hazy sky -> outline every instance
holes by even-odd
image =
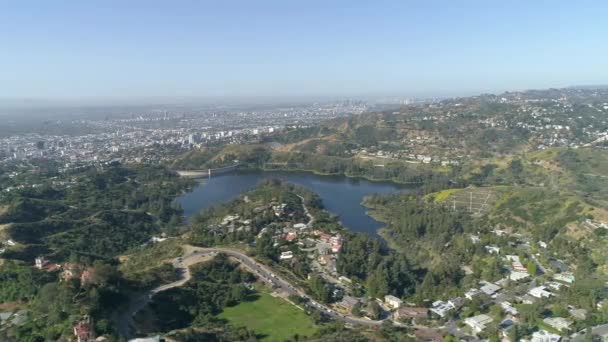
[[[259,96],[399,94],[405,95],[456,94],[608,83],[608,1],[492,1],[447,0],[443,1],[349,1],[315,0],[240,1],[120,0],[35,1],[0,1],[0,97],[64,98],[184,96]]]

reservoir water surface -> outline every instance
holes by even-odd
[[[412,188],[389,182],[374,182],[363,179],[351,178],[340,176],[325,176],[302,172],[270,172],[255,171],[251,172],[238,172],[216,176],[206,179],[199,180],[200,184],[191,191],[179,197],[177,201],[183,208],[187,220],[202,210],[218,204],[227,202],[258,185],[262,180],[275,178],[290,182],[307,188],[320,196],[326,209],[335,214],[339,215],[340,220],[345,227],[353,231],[375,235],[382,224],[366,214],[366,208],[361,205],[363,198],[368,195],[375,194],[386,194],[398,192],[411,192]]]

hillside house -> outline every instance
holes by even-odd
[[[571,325],[574,323],[572,321],[565,318],[559,317],[549,317],[544,319],[543,320],[544,323],[550,326],[558,331],[569,330]]]
[[[538,298],[547,298],[553,295],[554,294],[548,291],[547,290],[545,286],[539,286],[532,289],[528,292],[531,296]]]
[[[392,308],[393,309],[398,309],[402,304],[402,300],[394,296],[390,295],[386,295],[384,299],[384,301],[388,307]]]
[[[94,338],[93,326],[88,316],[82,320],[77,323],[73,328],[74,335],[76,336],[77,342],[92,342]]]
[[[475,316],[466,318],[464,322],[464,323],[470,327],[471,327],[472,331],[477,334],[483,331],[489,323],[490,323],[494,320],[489,316],[484,314],[482,314]]]

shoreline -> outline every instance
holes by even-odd
[[[250,177],[251,175],[262,178],[281,178],[285,177],[288,181],[291,177],[317,177],[324,182],[321,178],[328,177],[326,181],[335,182],[339,179],[339,183],[345,182],[352,182],[347,180],[357,179],[362,181],[349,185],[357,187],[360,186],[375,188],[377,186],[382,188],[387,186],[394,190],[391,192],[411,192],[415,191],[417,187],[404,185],[389,181],[370,180],[362,177],[350,177],[339,174],[334,174],[330,175],[312,171],[288,169],[290,170],[279,169],[239,168],[239,170],[225,175],[229,177],[240,177],[238,176]],[[358,227],[362,225],[354,224],[347,219],[350,224],[344,222],[342,218],[338,219],[343,227],[349,231],[357,233],[364,233],[384,241],[384,237],[380,233],[382,228],[386,227],[386,222],[380,219],[365,203],[365,196],[371,195],[376,192],[373,191],[365,194],[357,203],[357,212],[356,216],[364,216],[370,221],[366,228]],[[185,211],[182,220],[186,225],[190,224],[196,213],[188,215]],[[201,184],[194,187],[203,186],[206,180],[204,177]],[[189,189],[186,193],[193,191],[195,189]],[[331,213],[338,215],[341,211]],[[180,201],[178,196],[175,201]],[[217,181],[224,182],[218,178]],[[382,189],[377,191],[383,193]]]
[[[306,173],[310,173],[318,176],[337,177],[345,177],[351,179],[358,179],[376,183],[389,183],[400,186],[407,187],[412,187],[412,188],[420,186],[424,184],[423,182],[401,182],[393,179],[385,178],[375,178],[370,176],[360,175],[355,175],[347,173],[327,173],[312,169],[290,168],[274,168],[252,167],[242,167],[244,168],[239,168],[220,174],[223,175],[241,171],[242,172],[253,172],[257,171],[262,172],[286,172],[295,173],[299,172]],[[200,171],[188,170],[179,170],[180,177],[195,179],[207,178],[206,174],[199,177],[195,175],[200,173]],[[176,169],[172,171],[178,172]]]

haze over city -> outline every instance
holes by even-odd
[[[608,83],[608,48],[605,43],[608,30],[605,20],[608,4],[602,1],[382,1],[378,2],[346,1],[102,1],[20,1],[0,3],[0,92],[2,100],[72,101],[98,103],[167,101],[201,99],[303,98],[325,96],[448,96],[530,89]]]

